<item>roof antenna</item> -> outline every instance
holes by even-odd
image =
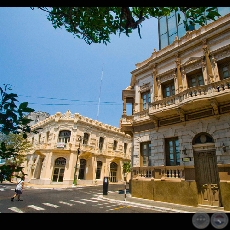
[[[96,121],[97,119],[98,121],[99,112],[100,102],[101,90],[103,75],[103,65],[102,67],[102,71],[100,85],[99,98],[98,104],[97,117]],[[103,64],[104,66],[104,63]]]

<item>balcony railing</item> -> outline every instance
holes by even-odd
[[[173,181],[179,180],[194,181],[195,179],[195,170],[194,166],[149,166],[147,167],[132,167],[132,172],[131,170],[132,178],[133,179],[147,179],[152,180],[150,179],[159,180],[175,180]],[[220,180],[225,181],[230,181],[230,164],[219,164],[218,167],[219,174]]]
[[[193,101],[197,99],[207,98],[211,98],[218,95],[219,96],[224,93],[229,92],[230,92],[230,78],[228,78],[223,80],[206,85],[194,87],[184,90],[184,91],[172,96],[168,97],[165,98],[161,100],[155,101],[150,104],[149,113],[152,114],[160,112],[165,109],[170,109],[175,107],[179,104],[187,103],[191,101]]]
[[[136,178],[140,177],[145,178],[151,178],[164,180],[167,179],[185,179],[185,166],[150,166],[146,167],[133,167],[132,170],[132,178]]]

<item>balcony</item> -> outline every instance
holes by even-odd
[[[130,116],[122,115],[121,122],[121,130],[129,134],[132,132],[134,124],[143,124],[154,123],[155,126],[167,125],[187,120],[194,119],[206,116],[217,115],[220,113],[230,111],[230,109],[225,106],[229,104],[230,90],[230,78],[226,79],[205,85],[194,87],[189,88],[175,95],[152,102],[149,106],[149,110],[142,111],[134,113],[134,115]]]
[[[229,97],[230,91],[230,78],[206,85],[194,87],[185,90],[176,95],[165,98],[151,103],[149,110],[149,114],[159,118],[162,117],[166,117],[178,114],[178,108],[185,112],[189,112],[197,110],[202,110],[210,108],[214,108],[220,104],[227,102]],[[215,102],[211,100],[215,98]],[[195,104],[194,102],[200,102]]]

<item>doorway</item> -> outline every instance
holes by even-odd
[[[204,133],[197,135],[194,139],[193,143],[194,157],[195,175],[198,192],[198,203],[201,205],[215,206],[219,207],[221,206],[220,185],[220,181],[219,176],[216,156],[216,152],[213,138],[209,134]]]
[[[58,158],[55,161],[55,165],[53,173],[52,181],[55,182],[63,182],[65,167],[66,163],[66,159],[62,157]]]

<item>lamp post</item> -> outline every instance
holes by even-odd
[[[80,144],[82,139],[81,135],[78,139],[79,143],[79,146],[77,150],[77,158],[76,163],[74,169],[75,167],[74,174],[74,178],[73,185],[76,186],[77,184],[77,175],[76,175],[78,164],[78,159],[80,152]]]

